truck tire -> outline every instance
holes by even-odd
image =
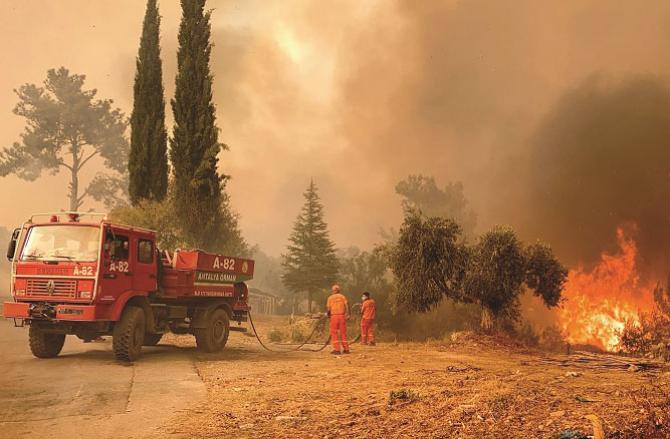
[[[30,326],[29,331],[29,341],[30,349],[33,355],[38,358],[52,358],[57,356],[61,351],[63,347],[65,339],[65,334],[45,333],[40,327]]]
[[[196,328],[193,330],[196,340],[196,344],[199,349],[205,352],[217,352],[221,350],[225,347],[229,334],[229,317],[227,312],[223,309],[216,309],[211,314],[208,320],[206,328]]]
[[[114,354],[117,360],[127,362],[135,361],[139,357],[145,334],[145,317],[144,312],[140,307],[130,306],[123,311],[121,318],[114,327],[113,334],[113,348]]]
[[[146,333],[144,337],[143,346],[155,346],[159,343],[162,338],[163,334],[158,334]]]

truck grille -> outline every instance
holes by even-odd
[[[27,296],[46,296],[55,297],[76,298],[76,280],[60,280],[38,279],[28,279],[26,293]]]

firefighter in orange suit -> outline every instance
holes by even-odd
[[[333,285],[331,294],[328,298],[327,303],[327,313],[330,318],[330,336],[333,348],[331,354],[339,355],[341,353],[350,354],[346,333],[346,322],[350,317],[348,301],[345,296],[341,294],[339,285]],[[341,338],[342,352],[340,350],[340,340]]]
[[[376,315],[376,303],[370,296],[370,292],[364,292],[362,296],[361,315],[361,340],[362,344],[367,345],[374,346],[375,344],[373,332],[373,325]]]

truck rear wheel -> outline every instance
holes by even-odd
[[[38,358],[52,358],[57,356],[61,351],[63,347],[65,339],[65,334],[61,334],[49,333],[36,326],[30,326],[29,331],[29,343],[32,354]]]
[[[120,320],[114,327],[113,334],[113,349],[115,357],[120,361],[129,362],[135,361],[139,356],[144,341],[145,333],[145,317],[144,312],[140,307],[129,306],[124,310]]]
[[[158,334],[147,333],[144,337],[143,345],[146,346],[155,346],[159,343],[162,338],[163,334]]]
[[[227,313],[224,309],[216,309],[211,314],[208,320],[206,328],[196,328],[193,332],[195,336],[197,347],[204,352],[217,352],[221,350],[225,347],[229,334],[229,317]]]

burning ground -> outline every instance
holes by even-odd
[[[666,417],[670,406],[670,372],[658,368],[650,369],[621,367],[604,362],[577,362],[564,355],[549,356],[524,349],[505,340],[462,334],[444,342],[399,344],[382,344],[373,349],[355,345],[352,355],[334,358],[325,351],[318,353],[274,354],[261,351],[253,338],[233,335],[230,348],[218,355],[197,355],[196,368],[208,387],[207,402],[176,417],[163,431],[176,437],[465,437],[548,437],[567,430],[578,430],[592,435],[594,425],[584,416],[595,415],[609,437],[621,438],[644,437],[667,437],[670,432],[670,420]],[[281,323],[279,319],[259,321],[262,334]],[[191,349],[191,339],[175,337],[169,341]]]

